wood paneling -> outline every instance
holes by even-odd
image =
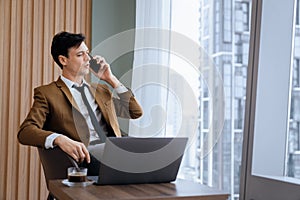
[[[36,148],[20,145],[17,140],[17,132],[20,124],[26,116],[30,108],[33,101],[33,91],[34,87],[56,80],[60,72],[59,67],[54,64],[50,52],[51,40],[55,33],[65,30],[70,32],[83,33],[87,36],[87,45],[90,46],[91,22],[91,0],[0,0],[0,22],[1,26],[0,33],[0,78],[1,82],[0,89],[1,98],[0,99],[0,150],[1,154],[0,171],[0,200],[28,199],[33,200],[45,199],[48,193],[45,182],[43,171],[41,166]]]

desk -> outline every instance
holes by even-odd
[[[171,183],[151,184],[142,184],[120,185],[110,185],[100,186],[92,185],[85,187],[70,187],[66,186],[61,183],[62,180],[49,180],[49,188],[50,192],[60,200],[90,200],[113,199],[117,199],[121,200],[128,199],[141,199],[145,200],[154,199],[158,200],[159,199],[186,199],[209,200],[224,200],[228,199],[228,194],[224,192],[199,184],[188,181],[182,180],[177,180]]]

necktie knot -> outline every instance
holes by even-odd
[[[84,93],[84,89],[87,85],[85,83],[81,86],[77,86],[75,85],[71,86],[76,89],[81,93]]]

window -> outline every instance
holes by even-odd
[[[300,0],[297,0],[296,13],[296,23],[295,21],[296,25],[300,25]]]
[[[250,52],[250,64],[248,72],[252,79],[248,79],[249,86],[247,92],[247,108],[245,116],[245,146],[243,150],[244,160],[242,161],[241,199],[295,199],[299,198],[300,192],[300,180],[290,177],[299,177],[299,140],[298,136],[299,126],[297,119],[297,114],[299,105],[298,101],[297,80],[292,84],[292,76],[295,80],[299,75],[292,75],[293,71],[297,73],[297,69],[293,69],[292,61],[294,56],[295,48],[293,41],[295,37],[293,34],[295,26],[294,15],[296,0],[288,0],[284,1],[278,0],[267,1],[253,0],[253,20],[251,33],[256,33],[252,35],[252,42]],[[281,51],[279,53],[277,47],[280,47]],[[274,15],[274,13],[280,13],[280,15]]]
[[[292,84],[293,90],[294,90],[300,86],[300,72],[299,59],[295,58],[294,59],[294,63],[292,77]]]
[[[198,8],[194,8],[184,11],[184,8],[187,3],[179,0],[173,0],[172,11],[174,16],[180,15],[185,17],[185,21],[194,21],[194,23],[189,23],[189,26],[183,26],[176,21],[176,19],[172,19],[172,29],[198,41],[201,47],[213,61],[218,73],[222,78],[224,94],[224,125],[219,139],[215,143],[214,147],[210,151],[205,154],[202,153],[203,147],[208,141],[211,136],[210,128],[217,124],[214,120],[214,113],[211,112],[210,108],[212,101],[212,91],[204,80],[209,79],[209,74],[203,73],[199,79],[199,117],[198,140],[195,149],[195,161],[185,165],[186,173],[183,177],[205,184],[223,189],[227,191],[231,194],[231,199],[238,199],[243,135],[245,104],[249,40],[250,22],[249,16],[251,5],[249,0],[243,0],[239,1],[231,0],[199,0]],[[200,10],[192,15],[190,14],[192,9]],[[231,23],[238,24],[240,19],[241,25],[239,28]],[[187,68],[187,66],[180,65],[178,68]],[[192,30],[190,27],[200,27]],[[197,34],[187,33],[197,31]],[[172,67],[177,64],[173,61]],[[215,12],[210,12],[211,8]],[[233,18],[236,22],[231,22]],[[191,35],[197,35],[193,38]],[[194,18],[198,19],[196,22]]]
[[[246,87],[249,38],[249,15],[251,7],[250,0],[192,0],[187,2],[179,0],[171,0],[171,30],[170,49],[174,47],[172,40],[180,35],[191,40],[197,45],[198,49],[189,53],[195,55],[200,64],[193,66],[180,54],[171,52],[168,60],[169,74],[167,79],[168,83],[174,83],[173,71],[183,78],[177,81],[172,91],[181,91],[182,103],[176,105],[171,103],[170,97],[165,105],[167,118],[172,118],[172,120],[166,120],[166,131],[176,133],[181,126],[186,134],[191,132],[191,121],[196,121],[195,138],[185,155],[181,167],[179,177],[216,187],[231,193],[231,200],[238,199],[243,135]],[[175,108],[189,104],[191,94],[195,95],[195,103],[189,111],[185,110],[181,112]],[[192,92],[181,89],[186,82],[190,87]],[[191,119],[184,126],[180,122],[185,119]],[[237,27],[234,20],[241,20],[241,26]],[[185,49],[183,44],[180,48],[186,52],[190,51],[190,47]],[[141,100],[150,102],[151,95]],[[157,15],[153,15],[152,20],[157,23]],[[142,70],[146,78],[154,78],[146,73]],[[145,110],[145,116],[149,116],[150,110]],[[150,54],[148,61],[153,61]],[[162,121],[159,115],[156,119]],[[154,1],[158,4],[162,1]],[[142,18],[145,13],[141,12]],[[141,19],[137,15],[137,20]],[[136,59],[141,59],[139,55]],[[134,79],[136,74],[132,74]],[[141,78],[137,75],[136,79]]]
[[[223,0],[223,14],[224,12],[223,21],[223,36],[224,42],[231,42],[232,36],[232,10],[231,8],[232,4],[232,0]]]
[[[205,36],[208,36],[209,34],[209,24],[207,20],[205,20],[209,18],[209,8],[205,8],[207,9],[203,9],[204,16],[202,17],[204,18],[203,23],[204,23],[203,25],[204,29],[203,32]]]
[[[300,57],[299,44],[300,38],[299,13],[300,9],[299,5],[300,1],[297,0],[296,11],[295,29],[294,42],[294,59],[292,71],[291,99],[290,108],[289,126],[287,154],[286,169],[286,175],[290,177],[300,178],[300,145],[299,147],[300,131],[299,127],[300,121]]]

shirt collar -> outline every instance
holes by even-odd
[[[71,89],[73,85],[79,86],[81,86],[77,84],[79,83],[76,83],[68,79],[62,75],[60,75],[61,80],[66,84],[69,89]],[[83,79],[83,84],[85,84],[89,86],[91,85],[85,81],[87,80]]]

